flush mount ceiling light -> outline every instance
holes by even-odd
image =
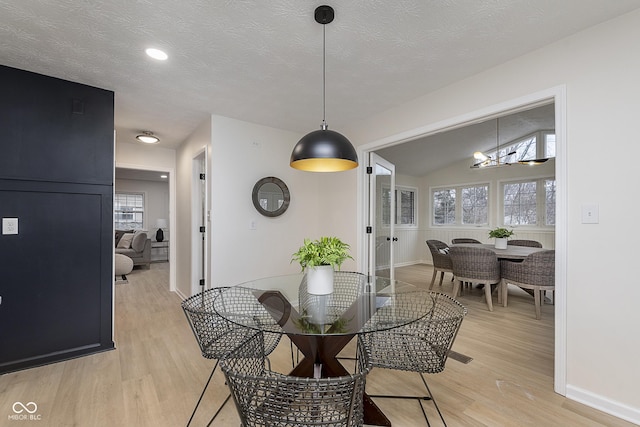
[[[148,144],[154,144],[159,142],[159,138],[156,137],[152,132],[148,131],[143,131],[142,134],[136,136],[136,139],[141,142]]]
[[[145,53],[150,57],[159,60],[163,61],[167,59],[168,59],[168,55],[163,51],[158,49],[153,48],[149,48],[145,50]]]
[[[347,138],[339,133],[328,129],[326,122],[326,90],[325,77],[326,47],[325,26],[333,21],[335,14],[332,7],[324,5],[315,9],[315,21],[323,25],[323,118],[320,130],[313,131],[304,136],[294,147],[290,160],[290,166],[296,169],[315,172],[333,172],[349,170],[358,167],[357,154],[353,146]]]

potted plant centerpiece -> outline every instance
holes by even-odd
[[[306,269],[307,273],[307,286],[309,294],[325,295],[333,292],[333,273],[335,268],[340,269],[342,263],[347,259],[353,259],[349,253],[350,246],[336,237],[323,237],[313,241],[307,238],[304,239],[304,244],[292,256],[292,261],[298,261],[303,271]]]
[[[508,238],[514,234],[513,230],[509,230],[505,228],[497,228],[489,231],[489,238],[495,238],[495,249],[507,249],[507,242]]]

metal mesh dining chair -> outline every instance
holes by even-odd
[[[418,401],[426,421],[430,425],[427,415],[422,403],[425,399],[432,401],[444,425],[447,426],[444,418],[433,396],[425,378],[424,374],[435,374],[443,371],[450,351],[467,310],[457,301],[445,294],[432,292],[428,294],[432,305],[411,303],[406,309],[427,310],[425,316],[418,320],[407,325],[392,329],[363,334],[358,338],[370,352],[371,362],[374,367],[413,372],[419,373],[428,395],[420,396],[368,395],[374,398],[390,398],[413,399]]]
[[[364,417],[363,400],[366,374],[372,369],[366,347],[358,343],[358,370],[353,374],[327,378],[311,378],[290,376],[271,371],[265,368],[265,357],[259,352],[264,346],[261,341],[263,336],[258,333],[250,338],[241,346],[226,356],[220,363],[240,417],[242,427],[305,427],[310,426],[345,427],[362,426]]]
[[[451,257],[455,279],[452,296],[457,297],[462,283],[467,282],[473,286],[475,284],[483,284],[486,301],[489,311],[493,311],[492,294],[493,288],[498,287],[498,301],[502,301],[502,287],[499,285],[501,280],[500,267],[496,254],[490,249],[478,247],[466,247],[452,246],[449,253]]]
[[[427,240],[426,243],[432,256],[433,264],[433,273],[431,282],[429,286],[429,290],[432,289],[438,272],[440,272],[440,278],[439,285],[441,288],[445,272],[453,273],[451,259],[449,255],[449,246],[444,242],[437,240]]]
[[[522,262],[514,262],[506,260],[501,260],[502,282],[501,281],[503,306],[507,306],[508,293],[507,288],[508,284],[513,284],[525,290],[529,290],[533,291],[536,319],[541,319],[541,306],[544,300],[544,292],[548,290],[555,291],[555,250],[545,250],[528,255]]]
[[[209,359],[217,359],[215,364],[187,424],[189,426],[194,417],[218,365],[220,358],[236,348],[255,332],[251,329],[233,324],[217,314],[213,307],[215,298],[230,288],[218,287],[197,294],[183,301],[182,307],[199,346],[203,357]],[[261,353],[270,354],[275,348],[281,338],[281,334],[266,334],[263,342],[265,346]],[[223,403],[213,416],[209,424],[213,421],[231,396],[227,396]]]
[[[541,243],[537,241],[533,240],[519,239],[514,239],[512,240],[508,240],[507,243],[509,245],[516,246],[531,247],[542,248],[543,247]]]
[[[475,244],[481,244],[481,242],[475,239],[471,238],[456,238],[452,239],[452,244],[470,244],[468,243]]]

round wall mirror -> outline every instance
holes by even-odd
[[[283,181],[275,177],[266,177],[259,180],[254,186],[252,194],[252,199],[254,206],[258,212],[265,216],[274,217],[281,215],[287,210],[290,202],[290,196],[289,189]]]

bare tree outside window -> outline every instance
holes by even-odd
[[[481,186],[465,188],[462,189],[462,223],[464,224],[483,225],[488,223],[488,211],[487,207],[488,203],[488,186]]]
[[[545,224],[548,226],[555,226],[556,207],[556,181],[553,179],[546,179],[545,182]]]
[[[523,182],[519,183],[505,184],[504,189],[504,225],[537,225],[537,195],[536,190],[537,186],[535,181],[530,182]]]
[[[436,225],[440,225],[455,224],[455,213],[456,189],[445,189],[443,190],[437,190],[433,192],[433,223]]]

